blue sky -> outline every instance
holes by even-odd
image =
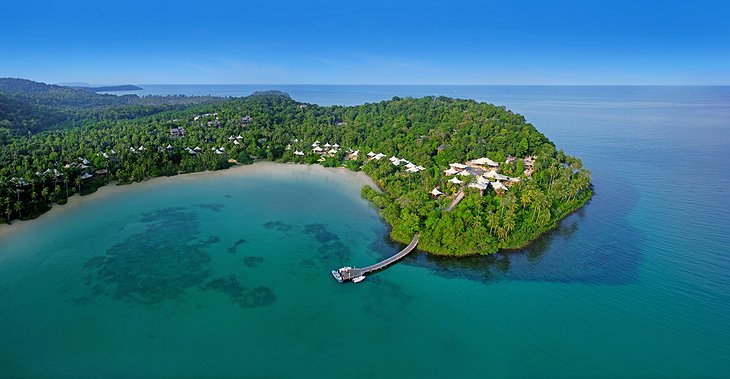
[[[565,84],[730,84],[730,1],[592,1],[466,1],[454,0],[432,1],[218,1],[54,1],[10,0],[1,2],[2,28],[0,35],[0,77],[22,77],[52,83],[78,81],[101,84]]]

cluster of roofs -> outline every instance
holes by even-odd
[[[234,137],[233,135],[229,136],[228,139],[230,142],[231,140],[234,145],[239,145],[242,143],[240,142],[243,138],[239,133],[239,135]]]
[[[324,162],[324,156],[328,155],[329,156],[334,156],[339,152],[340,146],[338,143],[331,144],[327,143],[321,146],[320,145],[321,142],[318,140],[311,144],[313,154],[318,154],[323,156],[319,159]],[[300,151],[295,151],[294,155],[301,155],[299,156],[305,155]]]
[[[340,145],[337,143],[332,144],[328,143],[323,144],[318,140],[311,144],[312,149],[312,153],[320,155],[319,161],[322,162],[326,160],[325,156],[335,156],[340,150]],[[425,170],[425,167],[417,165],[405,159],[392,156],[388,160],[395,166],[403,166],[406,172],[415,173]],[[379,160],[385,157],[387,155],[371,151],[366,155],[368,160]],[[346,159],[355,160],[359,157],[359,150],[348,149],[347,152]],[[295,150],[292,154],[299,156],[304,156],[306,152],[299,150]],[[292,145],[288,143],[286,150],[292,150]],[[299,139],[294,139],[291,143],[298,143]]]
[[[215,117],[216,121],[218,118],[218,113],[216,112],[214,113],[206,113],[201,115],[197,115],[193,116],[193,120],[196,121],[197,121],[202,118],[213,117]]]
[[[219,127],[221,123],[218,116],[218,111],[213,113],[206,113],[201,115],[197,115],[193,116],[193,121],[210,118],[205,124],[200,124],[200,126]],[[241,117],[241,125],[246,126],[253,121],[252,117],[248,116]],[[172,129],[171,132],[172,134]]]
[[[80,178],[85,179],[93,178],[96,175],[103,175],[109,172],[105,169],[94,170],[94,168],[87,159],[79,157],[77,162],[71,162],[63,166],[65,169],[76,168],[85,171]],[[208,122],[208,126],[220,126],[217,112],[214,113],[207,113],[200,115],[195,115],[192,120],[197,121],[203,118],[214,118]],[[186,132],[185,128],[181,127],[175,127],[170,129],[170,137],[175,138],[185,137]],[[52,175],[57,178],[64,174],[55,169],[47,169],[44,173],[36,172],[36,176],[48,176]],[[194,148],[186,147],[183,149],[191,155],[196,156],[203,150],[198,145]],[[235,145],[241,145],[243,138],[240,134],[237,136],[231,136],[227,139]],[[96,156],[102,156],[107,160],[117,153],[112,148],[110,151],[97,153]],[[148,149],[144,145],[137,147],[129,147],[130,153],[141,153]],[[211,149],[215,154],[222,155],[227,151],[222,145],[221,147],[212,147]],[[254,120],[249,116],[241,117],[241,123],[245,126]],[[28,184],[21,178],[13,178],[18,186]],[[169,151],[173,150],[173,146],[169,144],[164,148],[159,146],[158,150],[162,151],[166,150]],[[200,125],[205,127],[205,124]]]
[[[422,166],[416,165],[409,161],[405,159],[396,157],[397,156],[390,156],[389,161],[395,166],[399,166],[402,164],[406,171],[410,173],[417,173],[426,169]],[[366,155],[369,160],[379,160],[385,157],[387,155],[380,153],[375,153],[371,151]]]
[[[101,169],[95,170],[95,168],[90,161],[79,156],[77,161],[68,163],[63,166],[65,170],[66,169],[77,168],[85,172],[81,175],[81,179],[88,179],[93,177],[96,175],[104,175],[108,173],[108,169]],[[48,169],[42,173],[40,172],[36,172],[36,176],[48,176],[53,175],[55,179],[64,175],[63,173],[54,168],[55,169]],[[108,154],[104,152],[96,155],[102,155],[107,158],[111,155],[117,154],[112,149]]]
[[[402,163],[406,172],[413,173],[417,173],[426,169],[422,166],[417,165],[405,159],[396,157],[397,156],[390,156],[389,161],[395,166],[400,166]],[[381,159],[385,156],[380,153],[376,154],[372,151],[368,154],[368,158],[377,160]]]
[[[498,194],[502,194],[506,192],[510,186],[522,180],[518,177],[509,177],[498,172],[500,164],[488,158],[484,157],[461,163],[450,163],[448,169],[444,170],[444,174],[453,177],[447,181],[455,185],[461,185],[468,181],[458,178],[473,176],[477,179],[468,183],[467,186],[473,188],[483,191],[491,187]],[[536,157],[532,156],[522,159],[525,166],[524,174],[528,177],[532,176],[534,163]],[[446,195],[436,187],[430,193],[435,197]],[[512,163],[516,161],[516,157],[509,156],[504,163]]]
[[[20,177],[12,177],[9,181],[9,182],[14,184],[19,187],[22,186],[28,186],[29,184],[24,178]]]
[[[212,119],[208,120],[206,124],[200,124],[200,126],[216,127],[220,126],[221,124],[219,120],[218,113],[216,112],[214,113],[207,113],[200,115],[195,115],[193,118],[194,121],[198,121],[202,118],[208,118],[213,117]]]

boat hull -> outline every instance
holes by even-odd
[[[332,270],[332,274],[335,279],[340,283],[344,282],[340,274],[337,270]]]

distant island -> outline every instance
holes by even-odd
[[[523,247],[557,225],[562,218],[584,205],[592,195],[590,171],[582,166],[581,160],[563,152],[519,115],[497,105],[444,97],[400,98],[354,106],[323,106],[298,102],[281,92],[268,91],[241,98],[168,96],[102,95],[83,90],[17,79],[0,79],[0,213],[6,221],[33,218],[48,210],[51,203],[63,204],[74,193],[88,194],[114,180],[123,185],[153,177],[220,169],[261,160],[315,164],[365,172],[380,186],[382,193],[365,186],[361,195],[372,203],[391,227],[390,237],[405,244],[418,232],[420,249],[435,254],[458,256],[493,253]]]
[[[86,90],[92,92],[105,92],[126,91],[133,91],[144,90],[141,87],[133,85],[115,85],[113,86],[72,86],[71,88]]]

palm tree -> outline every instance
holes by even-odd
[[[497,214],[493,212],[490,211],[487,217],[487,223],[490,228],[490,233],[492,233],[493,234],[495,229],[499,226],[499,218]]]
[[[22,220],[22,215],[21,211],[22,209],[22,205],[19,200],[14,204],[14,208],[15,210],[18,214],[18,218],[21,218]]]
[[[41,193],[44,200],[44,205],[47,205],[48,201],[49,193],[49,188],[44,186],[43,190],[42,188],[42,193]]]
[[[515,218],[515,213],[513,212],[507,212],[503,220],[503,226],[507,234],[511,233],[514,229],[516,225]]]
[[[4,198],[0,198],[0,207],[4,207],[6,214],[10,206],[10,198],[6,197],[2,197]],[[8,218],[7,221],[9,221],[9,215],[6,217]]]
[[[505,239],[505,238],[507,234],[506,229],[502,227],[500,227],[497,229],[497,233],[500,239]]]
[[[521,193],[520,200],[523,210],[525,210],[527,206],[531,203],[532,199],[532,195],[531,191],[527,190],[529,191],[524,191]]]
[[[506,197],[505,196],[507,209],[510,212],[514,213],[516,211],[517,203],[517,198],[515,194],[510,192],[511,193],[508,193]]]
[[[535,221],[539,220],[541,216],[546,210],[549,211],[549,206],[550,202],[547,196],[543,192],[536,191],[534,194],[534,198],[533,203],[535,210]]]
[[[82,180],[80,176],[77,176],[75,180],[75,183],[78,187],[78,191],[80,195],[81,192],[81,186]]]

